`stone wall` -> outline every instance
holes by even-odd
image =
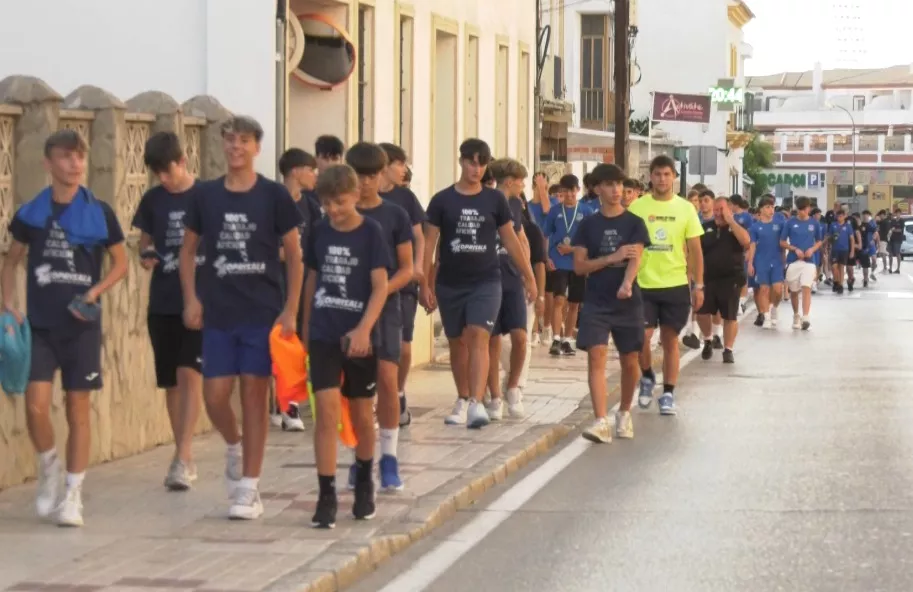
[[[154,182],[143,162],[144,145],[150,134],[164,129],[182,136],[191,171],[201,179],[216,178],[225,168],[218,125],[231,114],[213,98],[199,95],[182,104],[160,92],[145,92],[125,102],[97,87],[83,86],[63,97],[41,80],[23,75],[0,80],[0,258],[7,252],[10,242],[8,225],[18,206],[28,200],[49,183],[43,165],[43,145],[49,133],[62,128],[76,129],[90,146],[86,184],[98,197],[111,205],[125,230],[130,266],[127,278],[103,297],[103,362],[104,388],[93,395],[92,413],[93,431],[91,458],[93,464],[128,456],[172,440],[162,392],[156,389],[146,322],[149,274],[140,267],[137,254],[138,232],[129,226],[142,194]],[[24,398],[0,396],[0,490],[35,476],[35,461],[25,424]],[[53,418],[60,450],[67,436],[62,394],[58,384],[54,391]],[[20,270],[19,305],[25,306],[25,270]],[[200,432],[210,428],[204,416],[197,427]]]

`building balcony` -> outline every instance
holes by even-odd
[[[840,109],[831,110],[811,110],[795,111],[779,110],[754,112],[754,126],[761,130],[767,129],[771,130],[787,128],[804,129],[851,129],[854,124],[857,129],[868,127],[913,126],[913,110],[898,109],[882,110],[875,110],[871,109],[856,111],[850,111],[852,118],[844,111]]]
[[[614,131],[615,117],[615,93],[604,89],[581,89],[580,94],[579,112],[581,128],[597,131]]]
[[[813,166],[818,167],[849,167],[855,162],[858,167],[896,169],[913,169],[913,130],[907,129],[904,133],[888,135],[859,134],[854,137],[850,134],[804,134],[800,133],[782,134],[761,134],[761,140],[774,146],[775,160],[778,166],[799,167]]]

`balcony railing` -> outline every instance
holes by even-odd
[[[746,93],[743,103],[736,106],[731,119],[731,131],[740,132],[750,132],[754,131],[754,99],[752,93]]]
[[[882,165],[888,168],[904,168],[913,170],[913,132],[903,134],[882,134],[860,133],[854,137],[850,134],[793,133],[785,134],[761,134],[761,140],[771,144],[779,163],[796,165],[813,163],[817,165],[829,164],[842,165],[855,161],[860,165],[871,166]]]
[[[582,128],[600,131],[613,131],[615,121],[615,94],[604,89],[581,89],[580,104],[580,124]]]

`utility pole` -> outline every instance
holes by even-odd
[[[534,145],[533,164],[533,172],[539,172],[541,167],[541,134],[542,122],[541,79],[541,67],[540,63],[543,61],[541,57],[547,49],[540,47],[542,26],[541,21],[541,0],[536,0],[536,54],[535,73],[534,96],[534,136],[533,141]]]
[[[630,108],[630,90],[631,86],[630,71],[630,45],[629,41],[630,21],[630,0],[615,0],[614,63],[615,111],[615,163],[627,172]]]

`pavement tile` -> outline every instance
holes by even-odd
[[[305,434],[271,432],[260,487],[266,515],[256,522],[233,522],[226,520],[227,498],[224,482],[224,444],[214,435],[199,437],[193,446],[201,476],[193,491],[183,494],[168,493],[159,485],[173,451],[168,445],[90,469],[84,488],[86,527],[78,530],[61,530],[32,518],[34,483],[0,491],[0,590],[27,592],[259,592],[264,590],[328,592],[339,589],[421,537],[554,443],[579,411],[587,390],[584,357],[551,359],[544,348],[537,348],[525,393],[526,419],[498,422],[480,431],[442,425],[456,397],[449,372],[438,366],[412,372],[409,391],[414,423],[400,434],[400,462],[407,490],[393,494],[378,493],[376,518],[362,523],[351,518],[352,495],[344,489],[352,453],[340,448],[338,478],[340,501],[337,529],[326,531],[309,528],[317,494],[311,425]]]

